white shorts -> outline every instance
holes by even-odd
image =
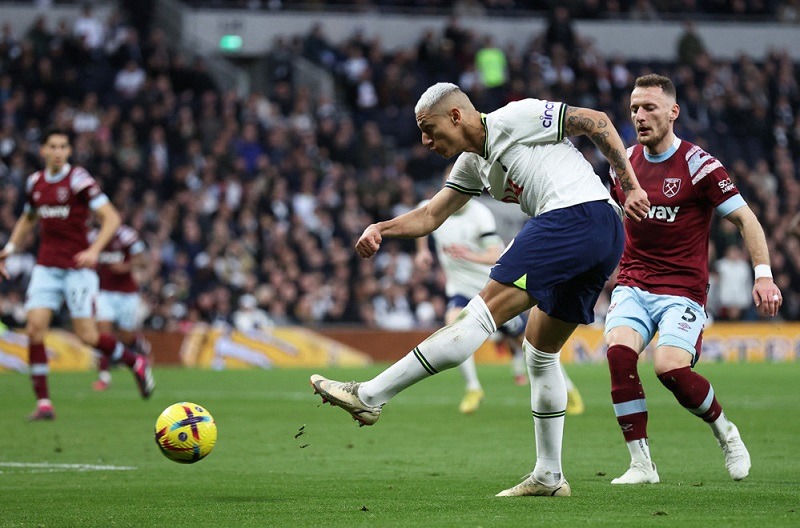
[[[635,330],[643,337],[645,346],[651,341],[658,330],[659,335],[657,346],[672,346],[683,349],[690,353],[694,358],[698,358],[697,349],[706,318],[705,310],[699,303],[681,296],[653,294],[636,287],[616,286],[613,291],[605,325],[605,333],[616,327],[626,326]]]
[[[27,291],[25,306],[26,311],[38,308],[47,308],[55,312],[59,310],[65,301],[72,318],[76,319],[89,318],[93,317],[94,302],[99,288],[99,279],[97,273],[91,269],[66,269],[36,265],[33,269]]]
[[[102,290],[97,294],[96,305],[96,320],[112,322],[120,329],[126,331],[136,331],[139,327],[139,319],[140,297],[137,292],[114,292]]]

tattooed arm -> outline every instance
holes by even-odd
[[[568,106],[564,119],[564,130],[566,136],[579,135],[587,135],[608,161],[620,182],[622,189],[626,195],[625,209],[627,214],[637,220],[641,220],[647,213],[649,206],[646,193],[641,187],[626,154],[626,150],[619,134],[604,112],[584,108]]]

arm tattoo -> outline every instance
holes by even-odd
[[[577,108],[569,106],[566,111],[566,118],[565,135],[577,135],[588,134],[592,132],[595,126],[594,121],[588,117],[579,113]]]
[[[580,108],[568,107],[566,114],[566,122],[565,131],[567,135],[587,135],[606,158],[617,175],[623,191],[628,192],[634,188],[626,169],[627,156],[625,152],[615,148],[609,140],[611,134],[608,130],[613,128],[605,118],[601,117],[596,120],[582,112]]]

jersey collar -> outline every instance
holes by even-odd
[[[71,165],[67,162],[57,174],[51,174],[47,168],[44,169],[44,178],[47,183],[56,183],[64,179],[71,169]]]
[[[659,163],[664,161],[668,159],[676,152],[679,147],[681,143],[681,139],[676,136],[671,146],[664,152],[660,154],[656,155],[651,155],[647,153],[646,149],[643,149],[644,157],[645,155],[646,160],[652,163]]]

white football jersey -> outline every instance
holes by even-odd
[[[459,191],[477,196],[486,188],[495,200],[511,203],[518,203],[523,212],[531,216],[536,216],[549,211],[597,200],[610,200],[610,194],[589,163],[564,135],[564,116],[567,106],[562,103],[533,99],[512,102],[491,113],[481,115],[486,132],[486,142],[483,156],[475,153],[462,153],[456,161],[445,185]]]
[[[464,207],[446,219],[444,223],[431,234],[435,243],[438,259],[447,279],[445,288],[447,296],[462,295],[470,299],[479,293],[488,281],[491,265],[481,264],[461,259],[452,258],[445,253],[444,248],[453,245],[462,245],[476,252],[481,252],[492,246],[504,247],[504,242],[496,232],[496,221],[490,210],[484,205],[471,199]],[[428,200],[421,202],[420,207],[426,204]]]

